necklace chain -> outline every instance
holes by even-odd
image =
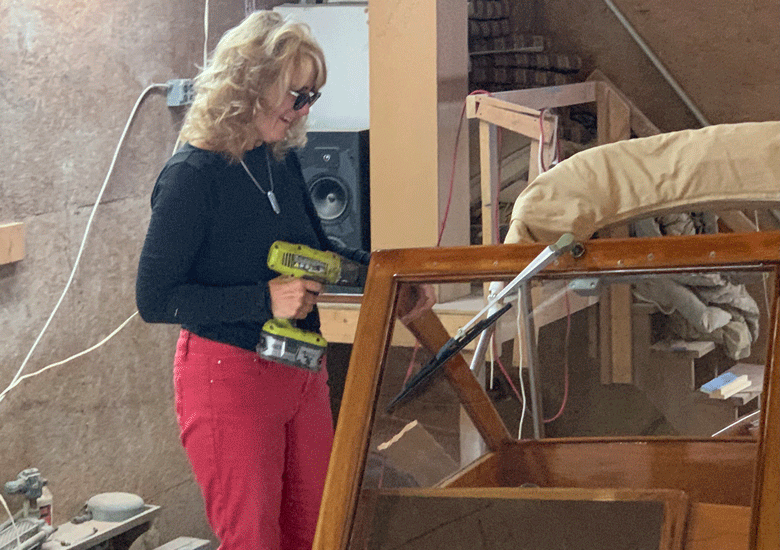
[[[280,214],[280,208],[274,192],[274,183],[270,163],[270,159],[266,150],[266,164],[268,173],[268,177],[270,186],[270,190],[266,191],[253,175],[245,163],[243,159],[240,162],[242,166],[254,184],[262,193],[266,195],[272,208],[276,214]]]

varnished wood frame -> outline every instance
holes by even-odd
[[[444,491],[426,488],[381,489],[368,491],[363,497],[375,502],[383,496],[468,499],[493,500],[511,500],[613,502],[657,502],[662,505],[663,516],[659,529],[659,539],[658,550],[677,550],[681,548],[689,504],[687,495],[684,491],[663,489],[609,489],[567,488],[544,489],[538,488],[524,488],[520,491],[514,488],[500,487],[482,487],[478,488],[461,489],[455,488]],[[363,518],[356,521],[363,524],[355,527],[360,533],[353,542],[361,548],[367,547],[371,529],[370,522],[371,518]]]
[[[544,245],[496,245],[426,249],[402,249],[375,252],[372,257],[342,402],[342,406],[313,549],[318,550],[346,549],[355,512],[382,370],[392,337],[395,305],[400,284],[410,282],[488,281],[509,278],[518,273],[543,250]],[[775,287],[772,298],[769,331],[773,336],[768,349],[753,496],[750,541],[750,550],[776,550],[780,545],[780,506],[778,502],[779,456],[778,399],[780,347],[775,345],[780,333],[778,329],[778,267],[780,263],[780,231],[762,233],[668,237],[649,239],[604,239],[586,243],[586,253],[577,260],[566,254],[547,270],[551,272],[571,273],[614,272],[624,273],[704,268],[761,266],[774,272]],[[495,451],[511,440],[495,410],[460,357],[447,364],[444,370],[490,450]],[[437,350],[449,337],[435,314],[430,313],[408,327],[428,349]],[[653,445],[653,438],[648,438],[647,446]]]

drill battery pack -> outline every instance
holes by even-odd
[[[268,360],[282,363],[315,372],[320,369],[327,346],[327,341],[319,334],[294,327],[287,319],[271,319],[264,324],[256,350],[258,355]]]

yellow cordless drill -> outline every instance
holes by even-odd
[[[356,286],[365,277],[365,267],[342,257],[335,253],[313,249],[304,245],[293,244],[277,240],[270,248],[268,258],[268,267],[280,274],[314,280],[323,284]],[[321,335],[295,327],[290,320],[273,318],[264,324],[257,347],[257,354],[266,359],[314,371],[318,370],[326,350],[327,342]]]

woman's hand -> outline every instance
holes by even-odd
[[[285,276],[281,276],[268,281],[273,317],[283,319],[303,319],[311,312],[323,287],[319,282],[306,279]]]
[[[434,287],[429,284],[402,284],[399,289],[399,293],[397,307],[397,315],[400,321],[405,324],[415,320],[427,311],[431,309],[436,302],[436,296]]]

